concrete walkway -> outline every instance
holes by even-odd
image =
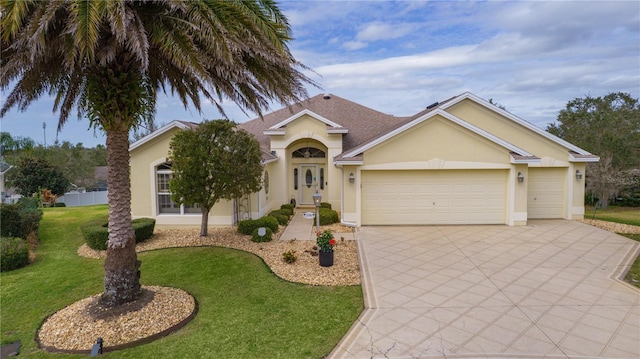
[[[360,251],[366,310],[328,358],[640,358],[640,291],[617,279],[627,269],[640,247],[639,243],[576,221],[532,221],[525,227],[489,226],[388,227],[363,227],[356,235]]]
[[[294,239],[301,240],[315,240],[315,234],[313,230],[315,226],[315,218],[304,218],[304,212],[311,212],[315,214],[315,207],[311,208],[296,208],[295,214],[291,219],[280,238],[280,240],[290,240]]]

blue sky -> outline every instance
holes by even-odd
[[[628,92],[635,98],[640,97],[640,1],[531,1],[527,2],[469,1],[281,1],[280,5],[291,23],[294,39],[289,45],[294,57],[315,71],[309,75],[321,85],[323,89],[309,88],[310,95],[329,92],[380,111],[400,116],[414,114],[430,104],[467,91],[485,99],[493,99],[514,114],[543,128],[555,120],[559,111],[572,99],[588,95],[601,96],[614,91]],[[44,98],[34,103],[26,112],[12,111],[1,120],[1,129],[15,136],[29,136],[40,144],[45,140],[41,123],[46,122],[46,140],[49,145],[55,141],[58,115],[52,113],[52,102]],[[201,115],[192,108],[185,110],[176,98],[160,98],[155,121],[161,125],[177,119],[197,122],[221,117],[212,104],[205,105]],[[88,129],[88,121],[71,117],[57,137],[60,141],[81,142],[88,148],[105,142],[101,133]],[[231,120],[244,122],[256,116],[245,115],[230,101],[222,104]],[[282,107],[274,103],[272,110]]]

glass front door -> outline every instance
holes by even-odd
[[[313,195],[316,191],[318,182],[318,165],[300,165],[299,173],[298,178],[299,184],[298,184],[300,199],[300,204],[309,205],[309,204],[313,205]]]

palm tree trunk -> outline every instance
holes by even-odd
[[[139,264],[135,250],[135,236],[131,224],[131,200],[129,154],[128,130],[107,130],[106,135],[108,172],[107,177],[109,190],[108,194],[109,214],[109,238],[105,263],[104,292],[101,298],[102,306],[113,307],[136,300],[141,295]]]

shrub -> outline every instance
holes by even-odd
[[[263,227],[270,228],[272,232],[277,232],[279,228],[278,220],[274,217],[266,216],[261,218],[253,220],[254,219],[244,220],[238,222],[238,232],[247,235],[251,235],[256,228]]]
[[[285,215],[279,214],[271,214],[268,216],[276,218],[277,221],[279,225],[285,225],[288,223],[289,219],[289,217]]]
[[[320,208],[332,209],[332,207],[330,203],[326,202],[321,202]]]
[[[320,224],[321,225],[328,225],[339,222],[339,217],[337,212],[333,210],[326,208],[321,207],[319,210]]]
[[[19,237],[25,239],[33,232],[37,230],[42,216],[42,211],[38,206],[38,201],[34,198],[24,197],[15,204],[0,204],[0,236],[7,237]]]
[[[108,239],[108,217],[104,217],[88,222],[81,226],[81,230],[86,243],[91,248],[97,250],[106,250]],[[147,218],[140,218],[132,221],[132,225],[135,235],[136,244],[142,242],[150,238],[153,234],[155,223],[155,219]]]
[[[18,205],[14,204],[0,204],[0,235],[3,237],[23,237],[22,224],[20,212]]]
[[[63,202],[56,202],[53,207],[66,207],[66,204]]]
[[[292,210],[288,208],[282,208],[278,211],[288,216],[292,216],[293,214],[293,210]]]
[[[26,212],[21,213],[22,227],[22,231],[24,239],[31,233],[35,231],[39,228],[39,224],[42,217],[42,213],[39,209],[38,211]]]
[[[251,240],[254,242],[268,242],[272,240],[272,235],[273,233],[271,229],[267,227],[263,227],[265,228],[265,235],[261,236],[258,234],[259,228],[257,228],[252,232],[252,236]]]
[[[294,254],[297,253],[293,250],[288,250],[290,251],[285,252],[282,254],[284,262],[291,264],[295,262],[297,260],[297,256]]]
[[[135,233],[136,243],[144,242],[146,240],[152,237],[154,231],[156,220],[151,218],[140,218],[132,220],[132,226]]]
[[[288,210],[284,209],[279,209],[281,210],[276,210],[269,213],[269,216],[275,217],[280,225],[286,225],[289,221],[291,214]]]
[[[292,204],[283,204],[280,209],[286,209],[290,210],[291,214],[293,214],[294,210],[294,205]]]
[[[22,238],[12,237],[2,237],[0,240],[0,271],[8,271],[26,266],[29,261],[29,253],[28,246]]]

